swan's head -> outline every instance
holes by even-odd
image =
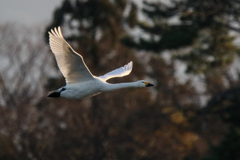
[[[150,87],[154,86],[154,85],[143,80],[139,80],[141,81],[137,81],[140,87]]]

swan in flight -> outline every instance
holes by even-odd
[[[63,97],[71,99],[78,99],[93,96],[102,92],[110,91],[123,88],[140,87],[138,88],[145,87],[155,86],[154,85],[142,80],[134,82],[126,83],[111,84],[106,82],[109,78],[121,77],[129,75],[132,70],[132,65],[133,67],[132,61],[124,66],[114,70],[102,76],[97,77],[92,74],[85,64],[82,56],[73,50],[73,49],[66,41],[63,37],[60,27],[52,29],[49,33],[50,47],[55,56],[58,66],[60,70],[65,78],[66,82],[66,86],[60,88],[56,90],[49,92],[48,97]]]

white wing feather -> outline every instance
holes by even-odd
[[[122,67],[119,68],[105,74],[106,75],[100,76],[98,77],[100,78],[104,81],[108,81],[106,80],[117,77],[122,77],[128,75],[129,75],[132,70],[132,65],[133,67],[132,61]]]
[[[93,76],[85,64],[83,59],[81,55],[74,51],[72,48],[66,41],[63,37],[61,31],[60,27],[52,29],[50,33],[49,31],[50,47],[51,49],[54,54],[59,68],[66,80],[66,83],[74,83],[86,81],[93,79],[94,79]]]

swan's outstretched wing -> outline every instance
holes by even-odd
[[[72,48],[66,41],[63,37],[61,31],[60,27],[52,29],[49,33],[50,45],[51,49],[55,56],[59,68],[66,80],[66,83],[73,83],[87,81],[93,79],[94,79],[93,76],[85,64],[83,59],[81,55],[74,51]]]
[[[132,65],[133,67],[132,61],[127,64],[123,66],[125,67],[121,67],[105,74],[106,75],[100,76],[98,77],[100,78],[104,81],[105,81],[111,78],[118,77],[122,77],[128,75],[129,75],[132,70]]]

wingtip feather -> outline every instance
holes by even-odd
[[[57,27],[54,28],[54,29],[57,36],[60,37]]]
[[[61,28],[62,27],[58,26],[58,32],[61,38],[62,37],[63,39],[62,31],[61,33]]]
[[[132,70],[133,62],[131,60],[128,64],[130,70]]]

